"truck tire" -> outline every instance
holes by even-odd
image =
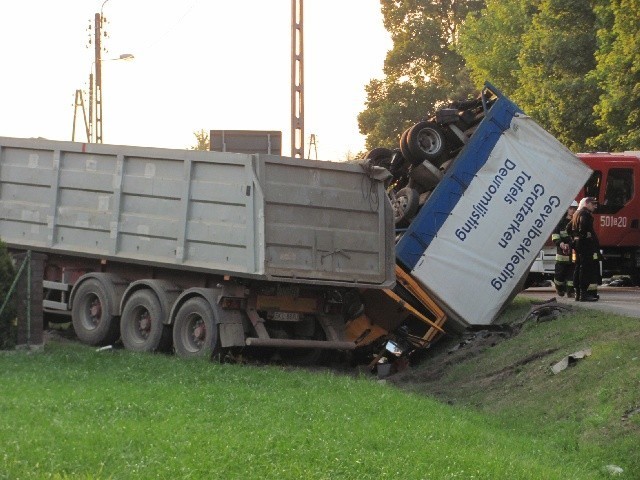
[[[301,349],[288,349],[284,348],[279,350],[278,352],[283,362],[290,365],[303,366],[320,365],[324,364],[329,357],[329,351],[317,348]],[[294,335],[293,339],[320,340],[326,340],[326,334],[316,318],[311,317],[305,320],[309,331],[302,335]]]
[[[371,164],[375,166],[379,166],[385,168],[389,170],[393,153],[393,151],[387,148],[378,147],[371,150],[365,155],[365,159],[369,159]]]
[[[173,327],[173,342],[175,351],[178,356],[186,358],[203,357],[214,357],[220,353],[220,344],[218,332],[218,324],[213,311],[207,301],[200,297],[195,297],[186,301],[179,309],[176,315]]]
[[[76,292],[72,308],[72,323],[77,337],[84,343],[91,345],[106,345],[114,343],[118,339],[119,333],[118,328],[119,324],[111,311],[109,293],[103,284],[95,279],[88,279],[81,284]]]
[[[444,161],[444,154],[446,150],[446,138],[441,128],[435,122],[420,122],[412,127],[407,134],[407,141],[408,147],[415,160],[419,163],[426,160],[438,166]]]
[[[420,164],[423,160],[415,158],[409,148],[408,141],[408,137],[409,129],[405,129],[401,135],[399,145],[401,153],[405,160],[411,164]]]
[[[159,300],[153,291],[147,289],[143,289],[134,292],[127,300],[122,312],[120,322],[120,330],[122,342],[127,350],[142,352],[151,352],[167,349],[170,340],[165,332],[162,308]]]
[[[395,198],[392,198],[392,206],[394,214],[394,221],[396,226],[401,228],[408,226],[418,210],[419,204],[419,193],[411,187],[405,187],[394,194]]]

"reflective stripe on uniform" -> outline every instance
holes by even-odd
[[[556,254],[555,260],[557,261],[555,262],[570,263],[571,259],[572,258],[568,255],[566,255]]]

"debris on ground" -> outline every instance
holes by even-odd
[[[554,374],[557,374],[569,367],[574,365],[579,360],[591,355],[592,352],[590,348],[589,348],[572,353],[565,357],[560,361],[552,366],[551,369]]]
[[[626,276],[621,276],[619,277],[615,277],[611,279],[607,282],[603,282],[603,286],[604,285],[611,287],[628,287],[633,286],[633,283],[630,277]]]
[[[555,320],[562,315],[573,311],[573,308],[569,305],[558,303],[555,297],[548,300],[540,302],[535,302],[529,311],[522,320],[514,323],[513,326],[518,328],[528,321],[534,321],[538,323]]]
[[[475,332],[467,332],[463,334],[459,342],[446,352],[450,354],[474,342],[481,340],[485,340],[493,338],[497,336],[503,339],[507,338],[510,336],[508,332],[502,331],[498,331],[498,332],[486,330],[483,330]],[[496,342],[489,346],[494,346]]]
[[[629,418],[637,414],[640,414],[640,407],[634,407],[636,408],[632,408],[624,412],[622,419],[624,421],[628,420]]]
[[[622,468],[616,465],[607,465],[602,469],[607,473],[613,475],[621,475],[624,471]]]

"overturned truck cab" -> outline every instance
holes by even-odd
[[[446,169],[437,185],[396,245],[397,262],[436,302],[449,317],[447,327],[458,330],[492,324],[505,306],[520,290],[529,268],[552,231],[590,174],[590,170],[577,157],[494,87],[487,84],[482,94],[493,99],[485,110],[484,117],[462,150]]]

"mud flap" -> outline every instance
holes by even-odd
[[[242,313],[238,311],[223,311],[219,317],[220,321],[219,326],[219,332],[220,346],[223,348],[238,346],[245,346],[245,336],[242,318]]]

